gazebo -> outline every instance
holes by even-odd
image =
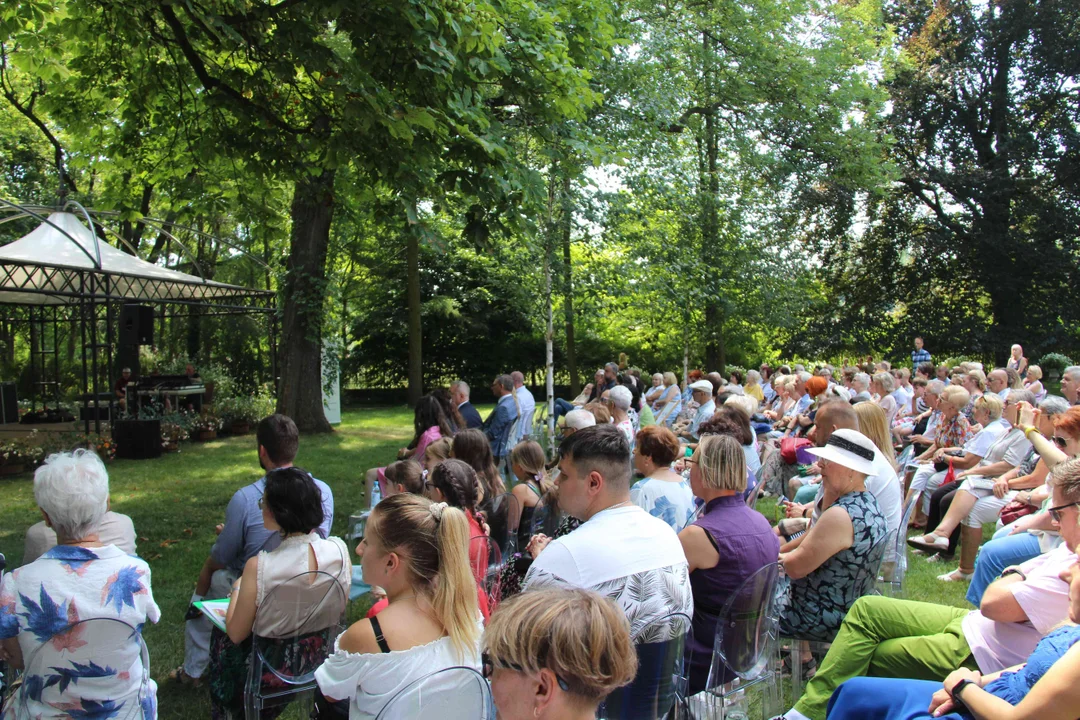
[[[15,308],[22,308],[31,326],[30,371],[34,403],[57,399],[60,387],[60,359],[56,343],[58,325],[63,321],[79,328],[82,349],[81,366],[82,398],[91,411],[82,415],[88,433],[92,419],[99,432],[103,407],[112,407],[119,314],[125,303],[154,307],[155,322],[196,311],[205,316],[264,314],[267,319],[272,373],[276,377],[274,362],[276,346],[274,293],[208,280],[194,258],[189,259],[198,276],[153,264],[101,240],[108,232],[123,240],[100,219],[116,213],[97,213],[70,200],[61,208],[15,204],[0,199],[0,225],[27,217],[41,222],[34,230],[0,249],[0,313],[9,319]],[[173,233],[173,224],[145,217],[139,221],[164,234],[190,257],[183,243]],[[46,343],[51,326],[52,348]]]

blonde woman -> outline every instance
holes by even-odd
[[[329,702],[348,701],[349,718],[375,718],[386,703],[409,683],[439,669],[465,665],[480,670],[479,644],[482,630],[477,598],[477,587],[469,565],[469,522],[463,510],[410,494],[399,494],[382,500],[371,512],[363,539],[357,549],[366,582],[385,588],[390,604],[378,616],[356,622],[337,641],[335,651],[316,672],[315,678],[322,694]]]
[[[1037,401],[1041,401],[1048,393],[1041,382],[1043,375],[1041,368],[1036,365],[1029,365],[1024,383],[1026,389],[1030,391],[1035,396]]]
[[[484,635],[483,671],[491,681],[492,693],[500,720],[592,720],[601,701],[617,689],[630,683],[637,673],[637,656],[630,637],[629,625],[622,611],[611,601],[593,592],[579,589],[548,589],[525,593],[503,603],[493,615]]]
[[[1024,377],[1029,366],[1028,359],[1024,356],[1022,347],[1018,344],[1014,344],[1011,348],[1009,361],[1005,367],[1015,370],[1020,377]]]
[[[883,408],[873,403],[858,403],[854,407],[859,423],[859,430],[870,439],[885,458],[891,467],[896,468],[896,462],[894,449],[890,439],[890,434],[886,424],[887,420]]]
[[[682,397],[679,390],[677,377],[670,371],[663,374],[664,391],[654,403],[653,408],[656,424],[670,427],[682,408]]]

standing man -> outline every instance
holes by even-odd
[[[494,379],[491,389],[497,400],[496,406],[485,421],[482,427],[491,445],[492,453],[498,467],[503,459],[512,448],[512,439],[511,434],[514,423],[518,418],[520,413],[514,392],[514,385],[511,376],[503,374]]]
[[[218,537],[200,573],[191,602],[228,597],[236,580],[240,577],[247,561],[263,550],[271,551],[281,544],[281,534],[265,529],[261,504],[266,480],[265,475],[256,482],[240,489],[234,494],[226,509],[224,524],[216,526]],[[259,464],[267,472],[292,466],[298,447],[298,430],[292,419],[282,414],[274,414],[261,420],[256,431]],[[202,612],[191,606],[186,615],[184,664],[169,674],[169,678],[197,686],[201,684],[201,677],[208,664],[211,624]],[[318,533],[324,538],[329,536],[333,518],[333,497],[331,489],[324,482],[313,478],[322,495],[323,517]]]
[[[524,383],[524,375],[519,371],[512,371],[511,376],[514,386],[514,393],[517,400],[521,415],[518,435],[514,440],[514,444],[531,435],[533,418],[536,406],[534,397]]]
[[[468,429],[480,428],[483,423],[482,419],[479,413],[470,401],[470,389],[467,383],[461,380],[452,383],[450,387],[451,397],[465,421]]]
[[[922,363],[927,362],[932,362],[932,356],[924,347],[924,342],[921,336],[914,337],[914,349],[911,354],[913,368],[917,368]]]

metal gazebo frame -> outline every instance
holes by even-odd
[[[203,317],[262,314],[267,318],[271,371],[276,386],[277,333],[275,293],[207,280],[200,266],[185,245],[169,230],[177,225],[150,217],[138,221],[170,238],[190,260],[198,275],[191,275],[147,262],[99,240],[107,232],[127,244],[123,238],[93,216],[116,217],[118,213],[93,211],[72,200],[59,207],[12,203],[0,197],[0,225],[23,218],[34,218],[42,224],[23,241],[40,231],[57,233],[81,251],[61,262],[27,255],[36,247],[31,242],[22,253],[6,253],[10,245],[0,246],[0,317],[11,319],[18,315],[17,308],[27,307],[25,318],[31,325],[30,367],[34,406],[51,393],[58,400],[60,381],[59,350],[56,346],[59,324],[78,322],[82,348],[81,359],[82,401],[92,411],[83,414],[84,428],[89,433],[92,418],[96,432],[100,432],[103,407],[109,407],[111,419],[116,402],[112,390],[118,309],[126,303],[155,306],[155,320],[187,316],[196,311]],[[213,237],[217,241],[265,266],[264,261],[229,243]],[[53,348],[46,348],[47,329],[52,327]],[[53,379],[48,379],[50,355],[52,360]],[[169,312],[169,308],[184,309],[183,313]],[[107,394],[108,403],[101,402],[102,392]]]

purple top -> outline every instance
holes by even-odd
[[[694,570],[689,576],[694,600],[693,633],[687,639],[686,650],[690,667],[691,693],[703,689],[711,660],[718,616],[729,597],[749,577],[764,566],[777,561],[780,544],[770,524],[762,514],[746,506],[741,494],[716,498],[708,502],[702,515],[693,524],[704,529],[720,555],[720,561],[714,568]]]

